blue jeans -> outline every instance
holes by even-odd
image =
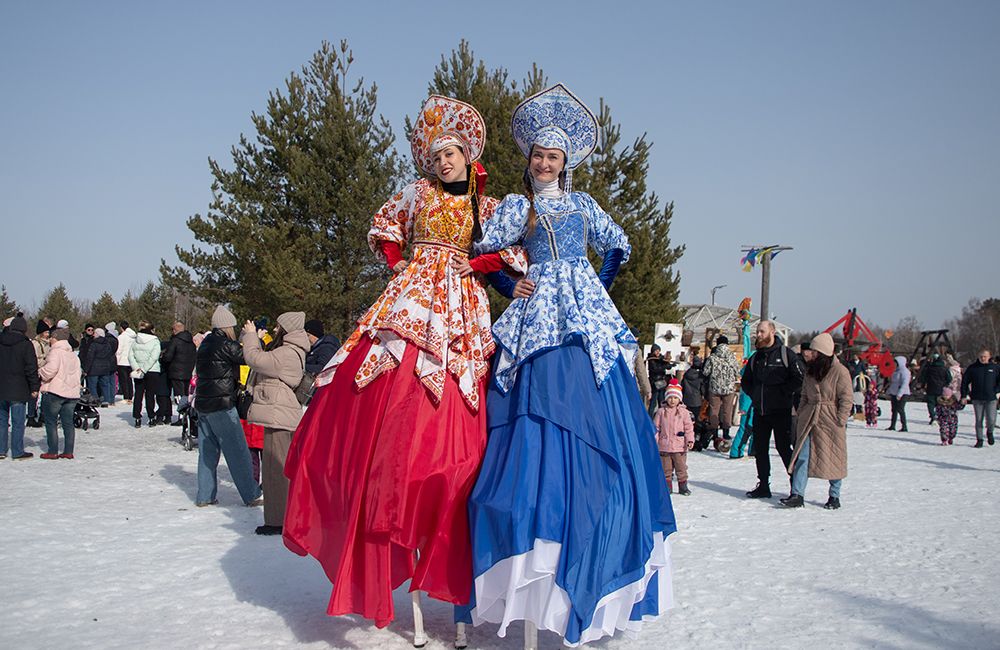
[[[59,454],[58,426],[61,422],[64,438],[64,445],[63,454],[74,454],[75,438],[75,428],[73,420],[74,409],[78,399],[70,399],[61,397],[52,393],[43,393],[41,399],[41,408],[45,422],[48,453],[53,454]]]
[[[86,386],[91,395],[99,398],[102,403],[113,404],[114,400],[113,375],[107,375],[95,376],[89,375],[86,378]]]
[[[226,410],[207,413],[198,411],[199,457],[197,478],[198,488],[196,503],[206,504],[216,500],[217,492],[217,471],[221,452],[224,456],[234,483],[244,503],[248,504],[261,496],[261,487],[253,478],[251,459],[244,434],[235,407]]]
[[[972,400],[974,412],[976,437],[978,441],[983,441],[983,424],[985,419],[987,435],[992,436],[996,425],[997,407],[997,400]]]
[[[8,451],[8,428],[10,433],[10,448],[11,456],[15,458],[24,454],[24,437],[27,402],[0,401],[0,455],[6,455]]]
[[[799,495],[804,497],[808,478],[808,464],[810,448],[810,437],[807,436],[799,454],[795,461],[791,485],[791,493]],[[839,498],[843,479],[829,480],[829,498]]]

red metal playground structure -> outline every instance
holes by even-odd
[[[844,348],[849,349],[857,345],[869,345],[857,355],[866,363],[877,367],[881,376],[887,379],[891,377],[895,368],[895,363],[891,352],[857,314],[857,308],[853,308],[823,331],[831,334],[836,328],[843,326],[841,331],[844,341]],[[922,331],[919,341],[909,359],[919,359],[933,351],[952,350],[947,329]],[[885,336],[890,339],[893,333],[889,329]],[[865,339],[859,342],[859,338]]]
[[[857,308],[852,308],[841,318],[823,331],[830,334],[837,328],[842,326],[842,332],[845,350],[854,347],[859,337],[863,336],[869,346],[857,355],[866,363],[877,367],[881,376],[887,379],[892,376],[895,369],[895,363],[891,352],[872,331],[857,314]]]

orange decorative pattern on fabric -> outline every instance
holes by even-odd
[[[473,106],[461,101],[433,94],[425,103],[419,115],[411,135],[411,150],[414,160],[423,171],[430,176],[434,176],[434,168],[432,146],[437,138],[451,135],[462,147],[469,163],[478,160],[484,149],[486,134],[485,122],[480,114]]]
[[[337,368],[366,336],[372,339],[371,351],[355,377],[356,385],[362,389],[384,372],[397,367],[409,343],[420,349],[414,372],[438,402],[449,374],[453,377],[469,407],[477,411],[482,397],[477,388],[489,369],[489,361],[495,347],[492,335],[488,298],[482,282],[475,275],[463,278],[450,266],[455,257],[466,257],[471,244],[473,220],[469,197],[449,195],[440,189],[437,182],[424,179],[411,184],[385,204],[375,217],[368,239],[372,250],[381,253],[380,241],[393,241],[403,245],[411,239],[429,243],[414,243],[412,259],[403,271],[393,277],[379,298],[359,321],[358,327],[317,378],[317,385],[329,384]],[[480,197],[480,215],[484,222],[491,217],[498,201],[490,197]],[[518,265],[524,251],[507,254]]]

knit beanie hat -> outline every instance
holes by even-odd
[[[11,330],[19,332],[23,334],[27,332],[27,323],[25,319],[20,316],[15,316],[12,320],[9,326]]]
[[[277,322],[285,332],[293,332],[303,329],[305,321],[305,312],[287,312],[282,314],[277,318]]]
[[[953,389],[950,389],[952,388],[946,386],[942,390],[942,397],[948,399],[952,397],[954,393]]]
[[[313,319],[305,322],[304,328],[306,332],[318,338],[322,338],[325,333],[323,322],[317,319]]]
[[[809,349],[828,357],[832,357],[834,355],[835,345],[832,337],[828,332],[823,332],[813,338],[810,344]]]
[[[716,340],[717,345],[728,345],[729,343],[728,337],[724,335],[720,335]]]
[[[223,305],[218,305],[214,312],[211,321],[212,328],[219,328],[234,327],[237,325],[237,321],[234,315]]]
[[[36,335],[39,335],[45,332],[47,332],[51,329],[45,321],[40,319],[36,325]]]
[[[64,329],[69,328],[69,324],[67,320],[63,319],[59,319],[61,320],[58,320],[56,325],[56,329]]]
[[[105,337],[106,333],[104,329],[100,328],[95,328],[94,333],[95,338],[101,338]]]
[[[672,396],[676,397],[679,401],[683,399],[683,393],[681,387],[676,379],[671,379],[666,391],[665,397],[668,398]]]

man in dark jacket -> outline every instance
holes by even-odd
[[[81,361],[81,367],[88,354],[88,350],[95,337],[95,328],[91,323],[87,323],[84,328],[84,332],[79,342],[78,347],[79,357]],[[85,380],[86,375],[86,370],[83,370],[83,376]]]
[[[37,362],[34,347],[26,336],[27,323],[23,317],[19,315],[11,321],[10,327],[0,335],[0,458],[6,458],[8,451],[8,428],[10,435],[10,453],[15,460],[30,459],[34,454],[24,451],[24,436],[27,406],[28,401],[37,397],[40,387]]]
[[[753,447],[758,476],[758,484],[754,490],[747,492],[748,498],[770,498],[770,442],[773,431],[776,448],[787,470],[793,452],[792,411],[794,396],[801,388],[804,376],[804,368],[799,356],[785,346],[776,333],[772,322],[763,319],[756,328],[756,350],[746,365],[741,381],[742,390],[750,396],[754,411],[753,434]]]
[[[934,353],[922,367],[919,378],[920,383],[924,386],[929,417],[929,424],[934,423],[937,400],[942,394],[944,389],[951,381],[951,374],[938,353]]]
[[[339,349],[341,345],[339,339],[333,335],[326,335],[322,321],[313,319],[306,322],[304,327],[311,345],[310,349],[305,359],[305,372],[315,375],[322,371],[329,361]]]
[[[699,420],[699,415],[705,396],[706,383],[702,374],[703,363],[700,357],[693,355],[688,369],[684,371],[680,381],[682,392],[682,402],[691,415],[694,422],[695,434],[695,450],[700,451],[707,448],[709,435],[707,426]]]
[[[664,398],[667,385],[668,384],[667,375],[672,366],[662,355],[660,346],[654,343],[651,347],[650,354],[646,360],[648,377],[652,388],[652,397],[650,401],[648,410],[651,416],[655,414],[656,410]]]
[[[98,397],[101,401],[101,406],[106,407],[114,402],[113,376],[117,368],[117,355],[118,342],[115,337],[107,336],[103,328],[94,328],[94,338],[89,342],[85,354],[81,354],[82,369],[86,375],[86,386],[91,395]]]
[[[244,503],[249,506],[262,505],[260,485],[253,478],[251,458],[236,409],[234,400],[240,375],[240,367],[244,362],[242,350],[236,340],[236,317],[220,304],[212,315],[212,330],[197,349],[196,365],[197,377],[195,396],[195,408],[198,414],[199,450],[197,507],[217,504],[217,470],[221,451],[225,457],[230,473]]]
[[[997,410],[997,398],[1000,391],[1000,366],[992,362],[990,356],[990,350],[983,348],[979,353],[977,360],[964,371],[961,387],[961,394],[965,402],[971,401],[974,407],[975,425],[977,440],[974,446],[981,449],[983,445],[983,421],[986,420],[986,433],[988,444],[992,446],[995,442],[994,433]]]
[[[192,335],[187,331],[184,323],[177,321],[173,325],[171,338],[161,354],[161,375],[167,383],[166,387],[178,406],[179,411],[188,402],[188,389],[196,363],[197,348],[194,344]],[[160,417],[165,424],[171,420],[171,404],[169,398],[161,410]],[[182,422],[178,419],[173,426],[179,426]]]

